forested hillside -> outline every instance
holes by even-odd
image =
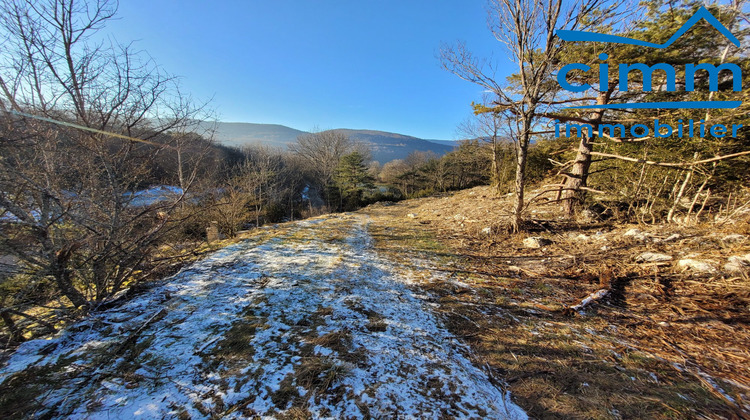
[[[354,142],[361,143],[370,151],[371,159],[382,164],[398,159],[405,159],[411,152],[431,152],[440,156],[452,150],[459,143],[452,141],[440,141],[426,140],[400,134],[371,130],[335,129],[348,137]],[[201,128],[211,132],[213,138],[222,145],[240,148],[244,147],[263,146],[285,150],[300,136],[309,133],[280,125],[243,123],[211,122],[200,123]]]

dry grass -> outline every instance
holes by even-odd
[[[296,383],[310,391],[322,393],[327,391],[335,382],[346,374],[347,368],[336,361],[323,357],[309,357],[303,359],[299,366],[295,367],[295,379]]]
[[[350,351],[352,338],[348,331],[337,331],[324,334],[324,335],[307,340],[307,342],[314,346],[321,346],[335,351],[341,354],[345,354]]]
[[[228,331],[224,333],[222,340],[218,342],[216,346],[212,351],[213,357],[218,361],[251,360],[254,353],[254,349],[250,344],[258,329],[264,329],[266,326],[262,319],[253,315],[252,313],[247,313],[241,319],[241,321],[235,322]]]
[[[478,364],[486,366],[495,377],[504,379],[517,403],[535,418],[746,418],[750,381],[749,329],[750,283],[744,277],[721,274],[701,277],[679,270],[675,262],[660,265],[634,263],[635,256],[644,251],[669,253],[676,259],[690,257],[725,263],[729,256],[750,253],[750,244],[723,243],[721,236],[727,233],[748,233],[735,226],[724,232],[712,232],[709,227],[685,229],[672,226],[638,227],[660,239],[679,232],[681,239],[671,242],[638,241],[621,235],[632,226],[566,223],[557,219],[551,206],[532,208],[538,222],[530,224],[535,232],[512,236],[486,220],[502,220],[504,203],[483,186],[447,197],[408,201],[390,206],[375,205],[363,211],[372,218],[371,231],[379,251],[400,263],[433,297],[449,330],[472,346]],[[582,315],[565,310],[602,286],[614,291],[606,302],[592,306]],[[521,243],[526,236],[543,236],[553,243],[540,249],[525,249]],[[607,241],[592,240],[597,231],[607,237]],[[489,236],[481,231],[487,226],[494,231]],[[575,238],[584,233],[589,239]]]
[[[271,399],[276,407],[287,407],[291,409],[306,411],[307,401],[319,394],[325,394],[330,395],[336,392],[330,388],[348,372],[348,368],[335,360],[326,357],[313,355],[303,357],[301,363],[295,366],[294,371],[286,376],[282,381],[278,390],[272,394]],[[304,396],[300,395],[298,387],[304,388],[307,392]]]
[[[294,407],[281,413],[276,413],[275,417],[280,420],[304,420],[311,419],[312,415],[307,409],[298,407]]]

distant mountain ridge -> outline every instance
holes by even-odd
[[[440,156],[452,150],[458,143],[449,141],[437,140],[433,141],[400,134],[373,130],[335,129],[337,131],[345,133],[351,140],[367,144],[372,153],[373,160],[384,163],[397,159],[405,159],[412,151],[430,151]],[[214,129],[214,140],[224,145],[238,147],[254,144],[266,145],[270,147],[286,149],[288,145],[295,142],[297,137],[307,132],[276,124],[239,123],[235,122],[206,122],[201,124],[203,129]]]
[[[214,130],[214,139],[218,142],[225,145],[239,147],[250,144],[255,144],[260,143],[268,146],[286,148],[287,145],[295,141],[299,135],[305,134],[306,132],[281,125],[275,124],[263,124],[231,122],[206,122],[201,124],[203,129],[210,129]]]

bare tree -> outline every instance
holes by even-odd
[[[253,200],[252,193],[247,190],[247,174],[244,167],[235,168],[235,175],[227,180],[223,181],[220,191],[216,191],[209,203],[207,210],[210,216],[210,220],[218,222],[220,229],[230,237],[234,237],[237,233],[238,229],[247,221],[250,216],[250,207],[257,204]]]
[[[325,191],[330,188],[333,184],[336,169],[342,156],[353,150],[355,146],[346,134],[336,130],[329,130],[325,131],[319,131],[302,135],[297,138],[297,142],[290,145],[289,150],[303,160],[308,171],[313,177],[318,186]],[[330,207],[331,201],[326,192],[326,204]]]
[[[0,4],[2,48],[0,52],[0,80],[3,142],[0,148],[0,210],[4,216],[0,233],[0,251],[20,258],[34,278],[52,277],[59,290],[76,308],[89,308],[109,298],[126,284],[148,277],[154,269],[150,256],[162,237],[172,226],[171,217],[195,178],[195,170],[188,167],[195,155],[184,162],[182,137],[202,110],[180,93],[174,78],[165,74],[148,58],[116,43],[92,43],[93,36],[116,14],[117,2],[110,0],[87,1],[71,0],[2,0]],[[177,152],[180,188],[164,199],[144,203],[137,191],[148,186],[143,182],[158,157]]]
[[[493,187],[499,191],[501,187],[503,166],[506,166],[508,162],[503,161],[502,147],[508,143],[508,139],[503,137],[505,123],[502,119],[502,114],[498,111],[480,113],[460,124],[458,128],[459,133],[464,137],[468,139],[477,139],[488,144],[490,149],[492,181]],[[491,102],[491,99],[485,97],[485,102]]]
[[[302,158],[323,183],[329,183],[333,178],[336,168],[341,157],[352,149],[353,145],[347,134],[334,130],[328,130],[326,131],[319,131],[302,135],[297,138],[297,142],[290,145],[289,150]]]
[[[507,128],[509,135],[515,142],[516,156],[516,201],[514,207],[513,230],[519,230],[523,220],[526,161],[529,144],[535,134],[535,121],[556,89],[549,79],[562,52],[563,44],[555,35],[557,29],[580,30],[589,25],[601,23],[619,6],[619,2],[607,3],[605,10],[601,10],[605,2],[601,0],[577,0],[563,4],[563,0],[489,0],[489,26],[495,38],[503,44],[505,49],[517,67],[517,72],[508,84],[496,78],[497,65],[475,57],[463,43],[441,49],[441,61],[444,68],[462,78],[485,88],[496,97],[490,108],[478,106],[476,112],[496,111],[502,113],[508,122]],[[600,19],[591,19],[593,11],[598,11]]]
[[[402,177],[402,175],[410,170],[409,165],[402,159],[398,159],[385,163],[377,178],[381,181],[389,184],[398,185],[402,195],[409,195],[409,183],[406,177]]]
[[[280,153],[273,153],[267,148],[258,146],[245,149],[247,157],[242,169],[242,179],[245,189],[250,195],[251,204],[257,227],[262,223],[260,219],[267,203],[272,199],[276,199],[279,195],[277,190],[280,179],[279,175],[283,167],[282,157]]]

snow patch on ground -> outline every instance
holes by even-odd
[[[294,406],[304,405],[314,418],[416,417],[421,418],[527,418],[524,412],[510,401],[509,394],[492,383],[485,372],[470,363],[469,349],[446,331],[409,281],[392,269],[393,263],[382,259],[372,250],[365,220],[359,216],[344,220],[349,236],[341,242],[321,239],[330,222],[326,220],[299,222],[290,232],[261,244],[249,241],[224,248],[122,306],[90,317],[50,340],[36,340],[24,343],[0,371],[0,383],[26,369],[49,369],[56,385],[39,393],[36,415],[60,418],[159,418],[189,414],[192,418],[274,416]],[[246,336],[241,334],[243,354],[230,353],[229,332],[253,324]]]

